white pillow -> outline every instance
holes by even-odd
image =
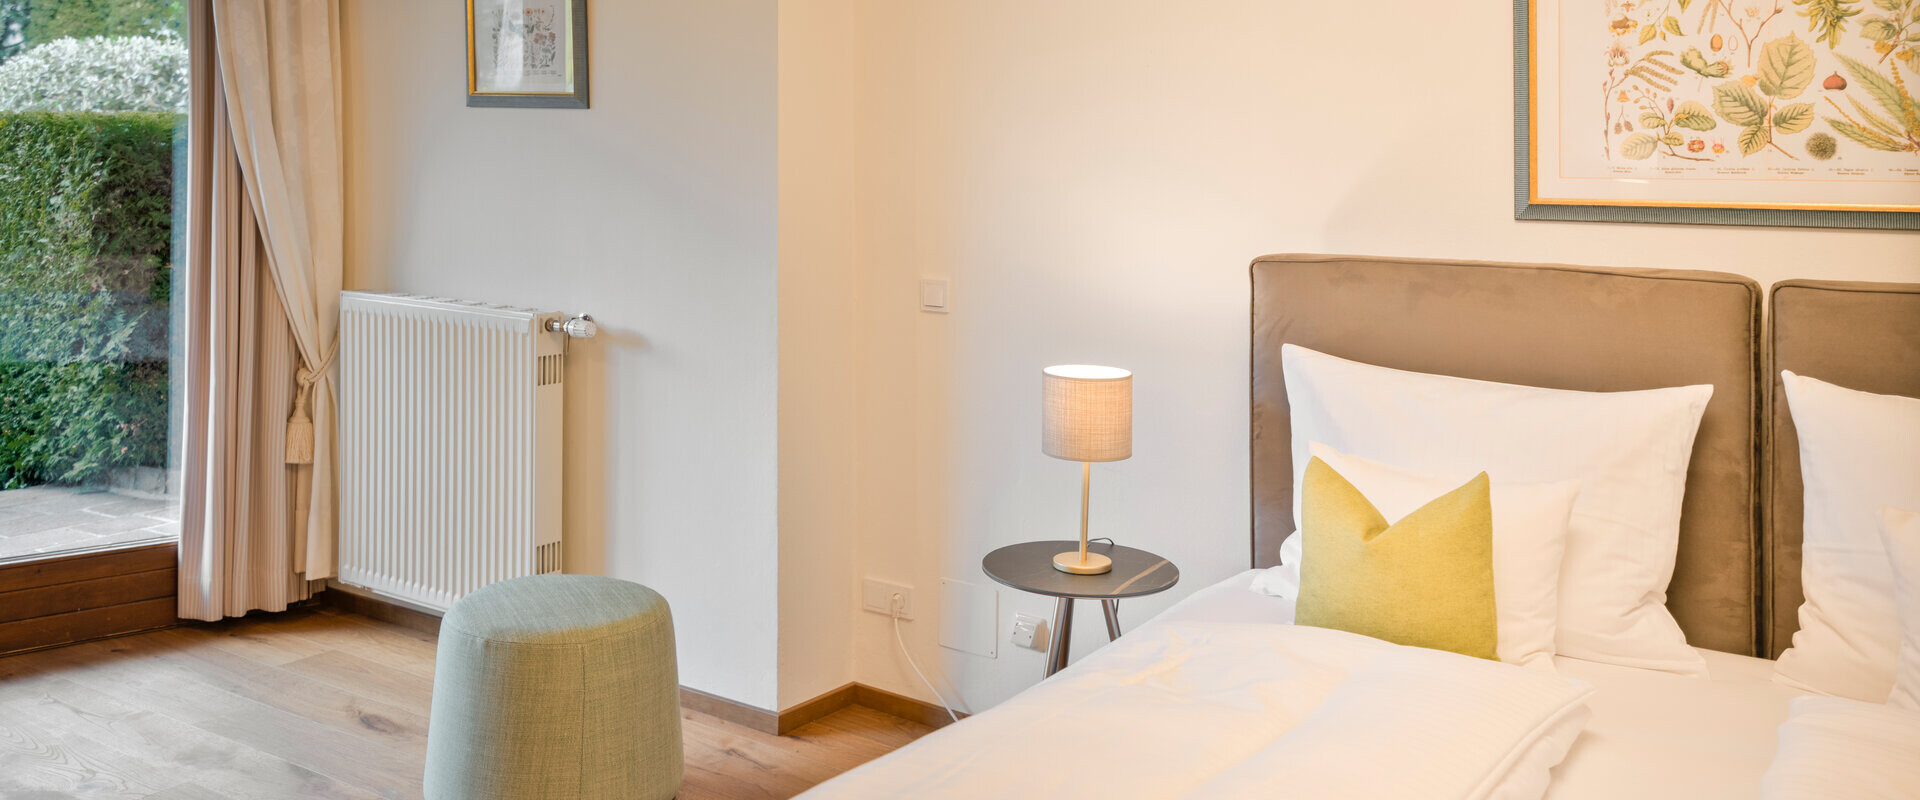
[[[1888,553],[1879,531],[1883,507],[1920,508],[1920,399],[1855,391],[1783,370],[1782,381],[1798,435],[1804,495],[1802,584],[1805,600],[1798,612],[1800,628],[1776,665],[1776,680],[1792,687],[1870,702],[1885,702],[1893,685],[1899,634]]]
[[[1492,510],[1493,568],[1497,631],[1497,657],[1503,662],[1552,671],[1560,576],[1567,522],[1580,486],[1577,482],[1520,483],[1492,479],[1490,493]],[[1395,522],[1474,477],[1480,470],[1439,475],[1423,474],[1344,454],[1316,441],[1309,446],[1311,455],[1319,457],[1361,492],[1389,522]],[[1297,554],[1286,562],[1297,573],[1300,562]]]
[[[1321,442],[1342,452],[1430,474],[1482,469],[1498,480],[1520,483],[1575,481],[1581,486],[1569,523],[1560,580],[1556,651],[1560,655],[1606,663],[1692,674],[1705,674],[1704,659],[1691,648],[1664,603],[1676,556],[1681,505],[1694,437],[1714,387],[1707,385],[1606,393],[1548,389],[1402,371],[1354,362],[1286,344],[1281,355],[1291,412],[1296,530],[1299,490],[1310,442]]]
[[[1889,507],[1883,509],[1882,526],[1883,540],[1889,553],[1895,581],[1894,589],[1897,611],[1902,633],[1898,652],[1895,685],[1887,702],[1910,709],[1920,710],[1920,513]]]

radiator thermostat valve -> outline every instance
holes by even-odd
[[[581,339],[586,339],[595,337],[598,331],[598,327],[592,316],[584,313],[565,320],[549,320],[547,327],[549,331],[563,333],[572,338]]]

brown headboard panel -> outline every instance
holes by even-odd
[[[1864,392],[1920,397],[1920,284],[1813,281],[1790,281],[1776,284],[1771,291],[1770,384],[1764,485],[1766,516],[1763,537],[1766,559],[1762,645],[1773,658],[1789,646],[1798,625],[1797,612],[1804,598],[1801,583],[1803,492],[1797,435],[1778,372],[1785,370]]]
[[[1735,275],[1697,271],[1640,270],[1317,255],[1274,255],[1252,263],[1252,431],[1253,565],[1277,564],[1279,543],[1293,530],[1289,411],[1280,360],[1281,344],[1294,343],[1341,357],[1400,369],[1563,389],[1619,391],[1708,383],[1716,388],[1702,421],[1689,471],[1677,564],[1667,602],[1693,645],[1742,654],[1756,653],[1758,565],[1757,489],[1760,289],[1754,281]]]

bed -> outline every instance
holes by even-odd
[[[1706,664],[1704,677],[1555,657],[1556,673],[1583,687],[1576,714],[1553,700],[1509,721],[1489,714],[1457,732],[1468,740],[1475,725],[1518,724],[1531,732],[1480,774],[1456,777],[1435,764],[1428,784],[1367,783],[1374,796],[1409,796],[1408,786],[1459,786],[1418,796],[1571,798],[1757,796],[1796,691],[1773,682],[1773,661],[1795,629],[1800,594],[1798,484],[1791,424],[1772,377],[1783,367],[1869,390],[1920,396],[1920,369],[1887,370],[1887,363],[1920,365],[1920,287],[1797,281],[1775,288],[1769,346],[1763,346],[1760,288],[1748,278],[1718,273],[1282,254],[1254,262],[1251,364],[1252,569],[1197,591],[1128,635],[1011,701],[819,787],[816,796],[1234,796],[1279,790],[1298,796],[1348,792],[1347,776],[1383,773],[1362,731],[1336,749],[1280,739],[1247,743],[1218,730],[1292,712],[1268,694],[1301,690],[1248,677],[1235,663],[1301,649],[1346,647],[1346,641],[1266,640],[1226,656],[1208,649],[1228,631],[1320,630],[1293,625],[1294,605],[1249,588],[1279,562],[1280,542],[1294,530],[1294,454],[1281,347],[1293,344],[1384,367],[1525,385],[1604,393],[1712,383],[1687,467],[1678,544],[1665,605]],[[1188,783],[1161,783],[1132,753],[1178,761],[1203,777]],[[1366,681],[1370,664],[1335,660],[1349,681]],[[1085,765],[1042,775],[1007,762]],[[1412,741],[1451,739],[1443,721]],[[1481,709],[1463,704],[1432,713],[1470,716]],[[1407,674],[1448,664],[1392,663]],[[1373,710],[1362,701],[1340,711],[1363,718]],[[1516,709],[1533,688],[1515,685]],[[1479,758],[1469,741],[1455,760]],[[1285,767],[1283,782],[1258,773]],[[1451,741],[1400,750],[1456,747]]]
[[[1773,756],[1776,727],[1787,717],[1787,703],[1797,692],[1772,683],[1772,661],[1701,648],[1710,672],[1705,679],[1557,657],[1559,674],[1590,682],[1597,691],[1586,701],[1593,715],[1564,761],[1554,768],[1548,798],[1754,797],[1758,794],[1760,778]],[[1271,624],[1292,622],[1292,609],[1278,598],[1253,593],[1248,586],[1263,570],[1249,570],[1198,591],[1156,617],[1153,623],[1200,620]]]

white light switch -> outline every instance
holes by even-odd
[[[920,308],[924,311],[939,313],[947,313],[949,309],[949,302],[950,296],[948,279],[942,278],[921,278],[920,283]]]

